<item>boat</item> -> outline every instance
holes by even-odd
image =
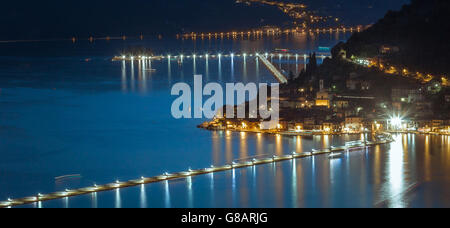
[[[318,49],[320,51],[324,51],[328,52],[332,50],[330,49],[332,48],[328,47],[319,46]]]
[[[275,53],[285,53],[289,52],[289,49],[281,48],[276,48],[275,51]]]

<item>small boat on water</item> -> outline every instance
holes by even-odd
[[[61,181],[67,179],[77,178],[81,178],[81,174],[69,174],[71,175],[67,175],[55,177],[55,181]]]

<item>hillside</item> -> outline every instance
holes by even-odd
[[[252,28],[267,25],[274,25],[281,26],[290,24],[293,20],[277,7],[265,4],[238,4],[236,0],[131,0],[123,1],[89,0],[67,0],[63,1],[51,0],[34,1],[30,0],[5,1],[0,8],[0,21],[2,28],[0,35],[0,40],[21,39],[58,38],[97,36],[111,36],[145,34],[176,33],[191,31],[200,31],[235,30]],[[276,2],[292,2],[306,4],[307,10],[316,15],[334,17],[340,17],[339,24],[355,25],[372,23],[389,9],[398,9],[404,0],[393,1],[386,0],[272,0]]]
[[[99,36],[107,35],[114,36],[124,34],[148,34],[171,33],[183,31],[199,30],[236,29],[252,27],[257,27],[268,24],[281,24],[290,19],[275,7],[249,6],[235,3],[235,0],[128,0],[124,2],[100,0],[67,0],[63,1],[51,0],[41,1],[10,1],[3,3],[0,9],[0,20],[2,24],[2,33],[0,33],[0,39],[26,39],[49,38],[63,38],[75,36],[85,37],[90,35]]]
[[[411,70],[440,75],[449,75],[450,71],[450,66],[449,62],[450,56],[450,15],[450,1],[446,0],[413,0],[410,5],[406,5],[399,11],[389,11],[384,18],[380,20],[370,28],[361,33],[355,34],[346,43],[338,46],[347,51],[347,57],[355,56],[372,58],[379,57],[388,62],[394,65],[405,66]],[[381,53],[381,47],[388,47],[392,50],[385,53]]]

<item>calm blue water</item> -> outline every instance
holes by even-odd
[[[246,168],[194,177],[170,182],[164,182],[136,187],[57,200],[30,205],[25,207],[127,207],[134,208],[145,207],[202,207],[236,208],[259,207],[279,208],[288,207],[444,207],[450,207],[450,179],[447,174],[450,170],[450,137],[432,136],[398,135],[394,143],[346,154],[343,158],[330,160],[326,155]],[[236,135],[218,136],[218,145],[233,141],[237,138],[241,138],[241,146],[252,148],[251,143],[254,139],[262,145],[268,145],[264,137]],[[313,141],[282,138],[280,144],[274,142],[275,146],[287,143],[296,144],[298,150],[311,147],[314,142],[337,142],[331,137],[317,137]]]
[[[177,82],[192,83],[194,72],[204,74],[204,82],[275,82],[263,65],[250,58],[245,61],[241,58],[216,60],[185,60],[181,67],[175,60],[169,64],[167,60],[151,62],[156,72],[142,71],[142,63],[111,62],[110,58],[128,46],[144,46],[162,54],[236,52],[269,51],[275,48],[286,48],[303,51],[315,50],[319,46],[331,46],[350,34],[323,34],[319,36],[295,36],[261,40],[191,40],[112,41],[80,42],[75,44],[62,42],[7,44],[0,44],[0,139],[0,199],[14,198],[105,183],[185,170],[226,164],[234,160],[258,155],[285,154],[295,151],[305,151],[360,138],[360,136],[299,138],[205,131],[195,127],[205,120],[176,120],[171,117],[170,106],[175,97],[170,96],[170,86]],[[331,161],[324,157],[319,157],[222,173],[173,182],[150,185],[49,202],[29,206],[58,207],[275,207],[382,206],[447,206],[449,201],[428,199],[430,189],[439,189],[445,195],[448,188],[445,176],[439,176],[448,160],[448,138],[442,138],[442,143],[432,147],[427,151],[411,143],[425,145],[426,138],[417,137],[404,148],[395,144],[365,152],[354,153],[343,159]],[[81,178],[55,182],[55,177],[69,174],[80,174]],[[416,168],[417,163],[423,163],[424,156],[428,156],[430,170]],[[415,195],[412,200],[395,200],[406,192]],[[428,183],[409,192],[410,185],[423,183],[423,174]],[[299,61],[298,70],[305,64]]]

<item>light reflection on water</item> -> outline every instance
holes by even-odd
[[[120,208],[122,207],[122,203],[120,190],[119,188],[115,190],[115,208]]]
[[[187,178],[184,186],[176,182],[164,182],[165,189],[160,193],[155,183],[144,186],[151,191],[147,193],[143,186],[127,189],[127,196],[122,198],[117,190],[115,206],[126,200],[126,207],[185,207],[326,207],[449,207],[450,203],[448,196],[450,188],[449,182],[450,178],[441,174],[449,171],[448,162],[448,136],[397,135],[394,142],[389,145],[382,145],[370,148],[367,152],[363,150],[349,153],[340,159],[330,159],[326,156],[318,156],[277,163],[270,164]],[[95,199],[88,197],[79,196],[74,198],[70,198],[70,206],[82,207],[91,205],[90,201]],[[108,200],[102,200],[102,196],[108,193],[99,193],[99,203],[107,208]],[[139,200],[133,200],[132,194],[136,189],[140,194]],[[54,207],[58,202],[44,202],[44,207]],[[437,145],[429,145],[430,141],[444,142],[443,146]],[[158,203],[159,194],[165,195],[164,202]],[[174,196],[178,201],[173,205],[169,200]],[[427,164],[433,164],[434,168],[428,169]],[[239,133],[230,137],[242,137]],[[429,148],[428,151],[419,149],[420,147]],[[63,199],[64,205],[69,205],[69,202]],[[412,147],[414,141],[419,148]],[[430,158],[430,152],[434,157]],[[151,203],[147,204],[149,198]]]
[[[91,203],[92,201],[91,205],[91,208],[98,208],[97,193],[98,192],[95,192],[91,194]],[[143,200],[143,198],[141,198],[141,203]]]
[[[406,141],[400,136],[396,136],[396,142],[392,143],[391,148],[389,155],[389,159],[388,164],[389,164],[387,174],[388,172],[388,180],[387,187],[389,190],[388,197],[391,197],[389,207],[400,208],[405,206],[402,201],[400,196],[405,189],[404,176],[404,153],[407,153],[407,151],[404,151],[402,147],[402,141]]]
[[[287,154],[342,144],[346,141],[359,139],[360,135],[336,137],[330,136],[301,137],[269,136],[260,134],[204,131],[194,127],[204,120],[175,121],[170,115],[170,88],[173,83],[181,81],[191,83],[194,71],[208,77],[210,81],[229,82],[274,82],[273,76],[253,58],[192,59],[185,59],[181,66],[172,61],[110,62],[108,58],[98,57],[89,62],[79,61],[78,57],[66,58],[40,58],[20,60],[13,59],[0,72],[2,85],[0,97],[0,146],[2,153],[0,185],[0,200],[10,197],[18,197],[92,185],[94,181],[98,183],[108,183],[117,178],[124,180],[174,171],[228,164],[236,159],[260,155]],[[448,202],[435,200],[438,196],[444,199],[449,189],[446,174],[450,165],[449,138],[407,135],[401,137],[397,145],[375,147],[366,152],[346,154],[343,159],[331,161],[323,156],[239,170],[192,178],[189,184],[182,181],[162,183],[83,196],[30,205],[34,207],[174,207],[261,207],[396,206],[449,206]],[[299,36],[289,40],[237,42],[230,48],[214,48],[212,52],[244,51],[248,53],[282,47],[306,51],[315,49],[319,46],[331,46],[338,41],[331,33],[325,40]],[[55,186],[54,176],[82,173],[83,179]],[[286,61],[275,56],[272,61],[287,68]],[[301,70],[305,62],[301,56],[293,68]],[[404,152],[395,154],[393,147]],[[397,167],[396,162],[404,163]]]
[[[164,196],[165,202],[165,206],[166,208],[170,208],[171,206],[170,192],[169,187],[169,183],[168,181],[164,181],[165,191],[165,198]]]
[[[143,184],[142,183],[140,190],[140,207],[142,208],[146,208],[148,207],[147,200],[147,193],[145,189],[146,189],[146,186]]]

